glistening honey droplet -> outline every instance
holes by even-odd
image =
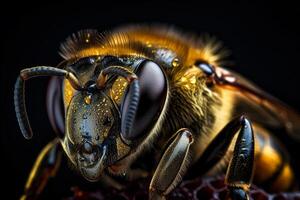
[[[89,95],[84,98],[84,102],[89,105],[91,102],[91,95]]]
[[[180,64],[178,58],[174,58],[171,64],[172,64],[173,67],[178,67]]]

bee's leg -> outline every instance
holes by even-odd
[[[232,159],[231,159],[226,175],[226,183],[229,189],[229,194],[232,199],[249,199],[248,193],[251,183],[254,172],[254,136],[252,127],[250,122],[246,118],[242,118],[241,128],[238,135],[235,145]]]
[[[181,180],[181,178],[186,171],[186,167],[188,163],[189,148],[193,141],[193,137],[191,133],[186,129],[181,129],[175,134],[177,135],[173,141],[168,147],[164,153],[156,169],[151,181],[149,188],[149,199],[164,199],[167,194],[174,189]]]
[[[20,199],[23,200],[28,199],[32,200],[33,199],[37,199],[43,190],[49,178],[55,176],[61,161],[62,151],[61,152],[60,139],[56,138],[45,146],[41,152],[36,160],[32,169],[26,183],[24,193],[21,197]]]
[[[229,196],[233,199],[249,199],[248,195],[248,191],[252,181],[254,164],[254,136],[251,124],[249,120],[242,116],[234,119],[225,126],[221,131],[213,140],[206,149],[196,164],[205,163],[205,167],[206,171],[214,166],[219,161],[223,158],[232,142],[233,137],[234,137],[238,130],[240,130],[238,133],[238,137],[235,143],[233,155],[226,173],[226,177],[225,181],[228,187],[229,191]]]

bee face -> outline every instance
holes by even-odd
[[[115,164],[116,162],[125,157],[138,146],[145,139],[157,120],[158,115],[164,104],[167,90],[167,84],[163,72],[157,64],[151,61],[145,60],[138,65],[135,72],[139,79],[139,96],[140,100],[137,107],[136,117],[133,120],[133,131],[127,133],[126,126],[126,118],[127,114],[132,112],[131,108],[132,96],[133,87],[128,84],[120,84],[120,78],[108,80],[105,88],[99,89],[96,85],[98,75],[92,65],[85,65],[84,68],[89,69],[88,73],[85,71],[80,72],[80,66],[75,70],[76,74],[80,81],[84,83],[84,88],[79,91],[74,89],[67,79],[64,83],[64,100],[66,115],[65,120],[65,129],[64,148],[71,161],[80,171],[84,177],[91,181],[98,179],[105,168]],[[116,95],[119,95],[119,99],[116,99]]]
[[[89,93],[85,91],[82,91],[73,96],[68,107],[66,115],[66,123],[64,143],[65,143],[65,150],[70,159],[85,178],[91,181],[98,180],[103,170],[107,167],[128,154],[131,149],[121,140],[120,133],[120,116],[118,110],[110,98],[104,92],[100,91]]]

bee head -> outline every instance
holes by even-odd
[[[109,166],[113,165],[136,149],[147,136],[157,121],[161,111],[165,103],[167,92],[167,83],[163,72],[159,66],[153,62],[147,60],[138,63],[135,69],[131,70],[127,67],[117,66],[107,66],[98,72],[97,78],[93,80],[92,76],[86,79],[83,89],[74,93],[71,98],[65,95],[64,101],[67,106],[66,111],[65,131],[64,142],[64,149],[71,160],[80,171],[85,178],[91,181],[98,180],[103,170]],[[116,79],[113,78],[123,77],[128,83],[121,93],[123,96],[119,105],[111,96],[112,84]]]
[[[40,76],[53,76],[64,77],[63,82],[63,87],[59,84],[49,84],[47,99],[48,116],[53,127],[56,131],[61,140],[62,147],[71,161],[86,179],[91,181],[95,181],[99,179],[104,169],[108,168],[137,150],[144,141],[152,135],[153,131],[157,129],[161,116],[161,112],[167,103],[167,94],[168,86],[166,77],[164,72],[160,66],[154,62],[149,60],[135,57],[130,57],[131,62],[122,62],[119,58],[110,56],[102,58],[87,57],[79,60],[73,64],[66,64],[65,69],[43,66],[30,68],[22,70],[15,86],[15,92],[14,97],[16,114],[23,136],[29,140],[32,136],[32,130],[28,118],[25,106],[25,99],[24,92],[25,81],[33,77]],[[119,78],[123,78],[127,83],[126,87],[112,87]],[[64,110],[59,108],[61,88],[63,96]],[[112,93],[121,95],[120,102],[112,97]],[[62,79],[52,79],[57,81]],[[65,110],[65,114],[61,111]]]

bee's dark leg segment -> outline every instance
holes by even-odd
[[[79,81],[75,76],[74,74],[65,70],[53,67],[41,66],[38,67],[28,68],[21,71],[19,76],[15,84],[14,94],[14,98],[15,110],[17,118],[21,131],[23,135],[26,139],[30,139],[32,136],[32,131],[28,118],[26,110],[25,101],[25,81],[31,78],[41,76],[63,76],[69,80],[72,85],[75,89],[81,89],[81,85]]]
[[[253,174],[254,160],[254,136],[251,124],[249,120],[242,116],[234,119],[226,125],[209,145],[200,158],[197,162],[198,164],[202,163],[202,166],[205,162],[205,166],[200,173],[205,173],[207,170],[212,168],[219,161],[224,157],[231,143],[233,138],[239,129],[238,136],[237,141],[236,139],[233,155],[228,168],[226,176],[226,184],[228,185],[230,197],[233,199],[248,199],[247,191],[250,186]]]
[[[241,128],[238,135],[235,145],[232,159],[231,159],[226,175],[226,182],[228,186],[229,190],[229,194],[232,199],[249,199],[247,192],[251,184],[252,179],[254,171],[254,136],[252,127],[250,122],[245,118],[242,121]]]
[[[186,167],[188,164],[188,157],[190,146],[193,142],[193,137],[191,133],[186,129],[180,129],[177,133],[177,135],[173,141],[168,147],[164,153],[156,169],[151,181],[149,188],[149,199],[164,199],[167,194],[174,189],[181,180],[181,178],[186,171]]]
[[[217,135],[211,142],[198,160],[193,166],[193,172],[197,172],[197,175],[200,176],[206,173],[221,160],[225,155],[227,151],[227,150],[232,142],[233,137],[235,136],[237,132],[242,126],[246,119],[242,115],[241,117],[237,117],[230,121]]]
[[[56,138],[44,147],[42,151],[41,151],[32,168],[30,174],[28,178],[25,186],[24,193],[21,197],[20,200],[25,200],[30,199],[30,200],[38,198],[38,197],[42,192],[47,183],[48,179],[56,175],[56,173],[59,167],[61,161],[62,151],[60,144],[60,139]]]

